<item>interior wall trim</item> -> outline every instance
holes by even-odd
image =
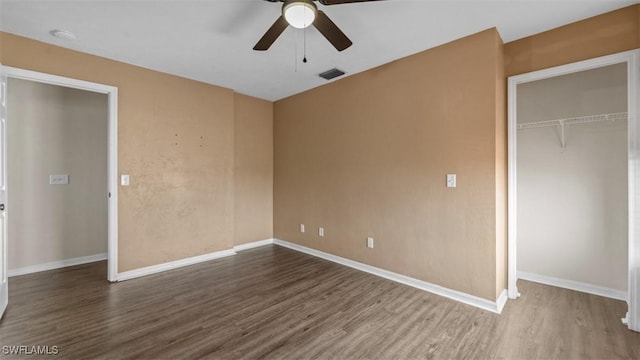
[[[575,281],[540,275],[528,272],[518,271],[517,274],[519,279],[530,281],[543,284],[567,289],[586,293],[618,300],[627,301],[627,292],[582,282]]]
[[[497,301],[492,301],[462,292],[446,288],[441,286],[389,271],[331,254],[279,239],[274,239],[273,244],[284,247],[346,266],[406,285],[441,296],[494,313],[500,314],[507,300],[507,291],[503,290]]]
[[[118,274],[118,282],[153,274],[220,258],[236,255],[237,252],[273,244],[349,267],[416,288],[488,311],[499,314],[501,313],[508,299],[507,290],[503,290],[495,302],[485,299],[406,276],[365,264],[279,239],[271,238],[234,246],[233,249],[225,250],[170,262],[124,272]]]
[[[123,272],[118,274],[118,281],[123,281],[157,273],[200,263],[216,259],[235,255],[236,253],[233,249],[229,249],[201,255],[150,266],[132,270]]]
[[[496,299],[497,309],[497,313],[500,314],[504,308],[505,304],[506,305],[508,299],[508,293],[507,289],[503,289],[500,294],[497,300]]]
[[[247,250],[258,247],[269,245],[274,243],[274,239],[272,237],[271,239],[267,239],[239,245],[234,246],[233,250],[237,252]]]
[[[9,269],[7,273],[9,277],[24,275],[29,274],[62,268],[72,266],[101,261],[107,260],[107,252],[98,254],[68,259],[57,261],[34,265],[13,269]]]

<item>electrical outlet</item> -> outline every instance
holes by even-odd
[[[368,237],[367,240],[367,247],[369,248],[373,248],[374,246],[374,238],[372,237]]]
[[[324,237],[324,229],[323,227],[319,227],[318,232],[318,234],[320,237]]]
[[[304,224],[300,224],[300,232],[303,233],[305,232],[305,226]]]
[[[69,175],[67,174],[61,174],[59,175],[50,175],[49,178],[49,184],[54,185],[65,185],[69,184]]]

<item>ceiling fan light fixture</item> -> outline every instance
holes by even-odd
[[[288,24],[298,29],[302,29],[312,25],[315,20],[317,12],[317,6],[310,0],[295,0],[291,1],[286,1],[283,7],[283,14]]]

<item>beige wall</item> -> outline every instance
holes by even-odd
[[[106,95],[10,78],[8,100],[8,168],[11,208],[8,225],[9,235],[9,269],[14,269],[80,257],[106,253],[107,249],[107,142],[108,107]],[[69,185],[49,185],[49,174],[68,174],[71,179]]]
[[[504,204],[504,130],[501,67],[500,40],[492,29],[281,101],[274,105],[274,231],[276,236],[493,300],[505,283]],[[271,194],[258,195],[258,188],[268,188],[267,158],[252,158],[252,144],[242,139],[264,141],[263,155],[271,151],[265,134],[253,133],[248,123],[269,115],[265,104],[236,96],[233,91],[46,44],[0,32],[0,63],[11,66],[117,86],[119,90],[119,172],[131,174],[131,187],[120,189],[120,272],[227,248],[268,235],[269,213],[256,220]],[[633,6],[504,45],[505,76],[640,47],[640,5]],[[445,173],[458,173],[458,189],[443,189]],[[369,251],[363,246],[366,236],[376,237],[376,247]],[[318,226],[325,225],[328,235],[320,241],[315,234]],[[303,235],[297,232],[299,223],[305,223],[309,230]],[[234,169],[242,168],[245,174],[234,176]],[[242,226],[254,218],[251,228]],[[255,206],[246,205],[255,198]]]
[[[234,183],[234,220],[235,246],[259,240],[273,238],[273,103],[243,95],[235,94],[234,146],[235,150]]]
[[[518,271],[587,283],[626,292],[627,286],[628,203],[627,198],[627,121],[570,125],[566,129],[566,150],[561,149],[558,127],[518,130]],[[627,78],[625,63],[518,85],[518,122],[523,123],[572,117],[621,112],[627,112]]]
[[[570,24],[548,31],[505,44],[506,75],[510,76],[606,55],[639,48],[640,44],[640,3],[625,8]]]
[[[502,55],[500,38],[494,28],[277,102],[274,108],[275,167],[274,230],[276,237],[491,300],[496,300],[497,176],[496,161],[500,158],[496,136],[505,136],[496,126],[500,122],[496,97],[499,84],[503,79],[497,65]],[[459,186],[452,190],[445,187],[446,173],[457,173]],[[365,247],[367,235],[375,237],[375,249]],[[319,238],[317,230],[322,225],[325,229],[325,237]],[[308,230],[303,234],[298,231],[302,222]]]
[[[5,65],[116,86],[119,88],[119,172],[131,174],[131,187],[120,187],[119,210],[119,272],[231,248],[234,242],[233,176],[234,164],[234,92],[230,90],[54,46],[5,33],[0,33],[0,62]]]

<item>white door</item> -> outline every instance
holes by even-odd
[[[7,272],[8,268],[7,245],[7,231],[6,222],[7,214],[5,206],[6,202],[7,187],[6,160],[6,136],[7,102],[7,75],[0,64],[0,318],[1,318],[8,304],[8,277]]]

